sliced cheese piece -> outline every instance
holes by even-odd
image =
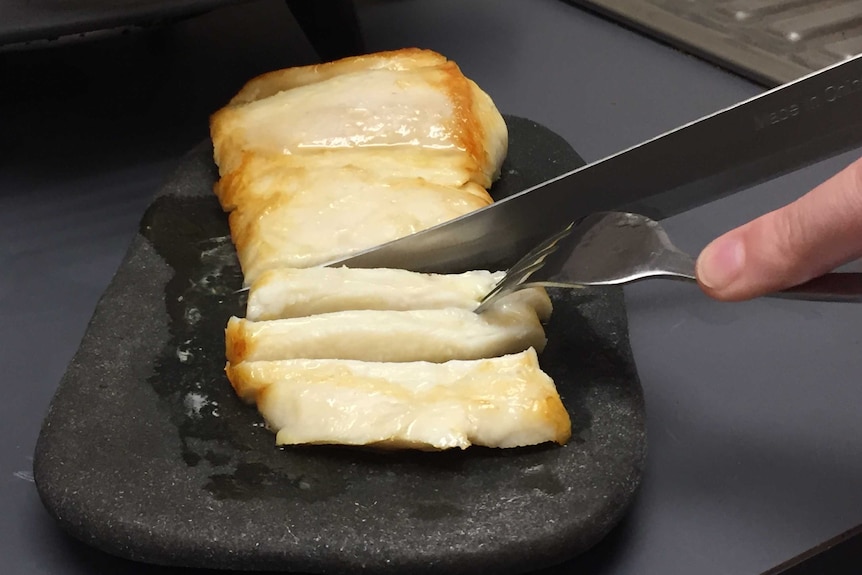
[[[297,317],[348,310],[397,310],[440,309],[450,307],[473,310],[481,300],[505,276],[504,272],[493,272],[478,270],[457,274],[424,274],[398,269],[376,268],[377,269],[313,267],[309,268],[277,268],[263,273],[250,287],[245,319],[256,321]],[[503,307],[511,302],[527,305],[534,309],[540,321],[548,321],[554,307],[544,288],[532,286],[500,299],[496,305]]]
[[[298,358],[320,359],[325,358],[388,362],[426,361],[443,362],[452,359],[478,359],[519,352],[532,346],[541,352],[546,342],[544,330],[535,310],[526,301],[508,300],[480,315],[468,310],[456,308],[396,311],[388,310],[349,310],[296,318],[256,322],[234,317],[230,318],[226,331],[226,355],[229,362],[289,359]]]
[[[472,271],[460,274],[422,274],[399,269],[377,269],[313,267],[304,269],[290,268],[273,269],[263,273],[249,288],[246,318],[253,321],[290,318],[348,310],[393,310],[457,308],[473,310],[480,301],[504,276],[504,272]]]
[[[539,444],[552,441],[563,445],[571,436],[571,422],[552,380],[539,367],[535,350],[529,349],[518,354],[473,361],[378,363],[343,360],[295,360],[248,362],[227,365],[227,374],[238,395],[257,406],[280,445],[307,444],[337,444],[428,449],[467,448],[470,444],[505,448]]]

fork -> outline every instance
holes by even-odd
[[[572,288],[623,284],[650,278],[661,278],[696,282],[695,259],[675,246],[659,223],[643,215],[624,212],[601,212],[590,215],[576,223],[572,223],[537,246],[506,271],[505,275],[480,303],[475,312],[480,313],[486,310],[492,303],[505,295],[527,287],[539,286]],[[773,293],[768,296],[813,301],[862,302],[862,273],[829,273],[787,290]]]

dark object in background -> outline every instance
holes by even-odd
[[[710,2],[693,2],[689,0],[567,0],[572,3],[594,10],[614,20],[621,21],[649,36],[658,38],[769,87],[785,83],[862,52],[862,0],[770,0],[717,0]]]
[[[353,0],[286,0],[287,5],[314,48],[323,61],[329,61],[348,56],[364,53],[365,49],[361,32],[355,10]]]
[[[13,49],[47,47],[57,44],[159,26],[178,19],[196,16],[226,5],[249,2],[249,0],[0,0],[0,49]],[[364,47],[352,0],[286,0],[286,3],[321,59],[330,60],[363,53]]]

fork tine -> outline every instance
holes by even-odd
[[[508,280],[513,282],[513,278],[517,278],[522,276],[529,271],[528,275],[539,269],[535,267],[538,264],[540,268],[542,266],[546,258],[547,254],[540,255],[541,256],[523,260],[505,272],[505,277],[499,282],[501,283]]]
[[[513,276],[508,270],[503,278],[481,299],[479,305],[474,309],[475,313],[480,313],[489,307],[491,303],[504,295],[513,291],[517,288],[517,282],[513,281]]]
[[[526,255],[521,258],[507,270],[504,276],[480,302],[479,306],[474,309],[475,313],[480,313],[488,308],[495,301],[501,297],[520,289],[529,277],[544,266],[546,259],[558,249],[558,244],[570,234],[574,226],[574,221],[563,229],[548,238],[529,251]]]
[[[506,276],[522,273],[521,268],[529,267],[537,260],[542,261],[557,249],[560,241],[570,234],[573,225],[569,226],[541,243],[528,252],[506,271]]]
[[[519,270],[517,274],[514,273],[509,276],[519,285],[523,283],[534,273],[543,267],[545,263],[545,258],[535,261],[531,266],[525,266],[523,270]]]
[[[531,250],[523,259],[534,253],[538,253],[555,248],[557,244],[571,233],[574,223],[570,223],[568,226],[551,236]]]

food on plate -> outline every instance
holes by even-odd
[[[256,321],[297,317],[348,310],[407,310],[457,308],[474,310],[481,300],[503,277],[505,273],[480,270],[456,274],[426,274],[397,269],[370,269],[339,267],[317,267],[304,269],[282,268],[266,271],[250,286],[245,319]],[[533,307],[541,321],[548,321],[552,311],[552,304],[543,288],[528,288],[517,296]]]
[[[529,349],[517,354],[471,361],[383,363],[342,360],[299,359],[275,361],[245,362],[227,367],[227,372],[239,396],[257,406],[280,445],[301,444],[338,444],[427,449],[467,448],[470,444],[503,448],[532,445],[548,442],[565,443],[571,435],[571,423],[552,380],[540,369],[535,350]]]
[[[257,322],[235,317],[230,318],[226,331],[226,355],[229,362],[306,358],[350,359],[377,362],[398,362],[419,361],[442,362],[452,359],[478,359],[519,352],[532,346],[541,352],[546,342],[543,326],[529,298],[522,298],[517,292],[501,300],[491,309],[479,315],[462,308],[392,310],[347,310],[302,317]]]
[[[392,269],[356,269],[323,266],[364,249],[434,226],[493,203],[487,190],[499,176],[508,145],[507,125],[487,94],[442,55],[427,50],[407,49],[349,58],[325,64],[274,71],[250,80],[228,104],[211,116],[210,129],[219,178],[214,191],[227,217],[248,293],[246,317],[230,317],[225,331],[226,373],[238,396],[257,407],[280,444],[331,443],[422,449],[444,449],[469,446],[514,447],[569,439],[571,423],[552,380],[540,369],[537,356],[546,343],[543,325],[553,310],[544,288],[530,288],[508,295],[480,316],[472,312],[503,275],[479,269],[461,274],[424,274]]]
[[[340,60],[333,63],[275,71],[253,79],[224,107],[211,116],[210,127],[220,178],[214,189],[224,209],[231,212],[230,225],[247,286],[268,268],[313,266],[424,229],[492,203],[486,190],[498,176],[509,143],[505,122],[488,95],[462,74],[457,64],[434,52],[414,48]]]
[[[307,267],[325,263],[361,249],[383,243],[447,221],[490,204],[490,200],[456,188],[437,185],[418,178],[384,179],[358,168],[347,167],[335,170],[290,169],[288,174],[278,174],[284,181],[271,187],[280,191],[262,201],[248,201],[240,205],[228,216],[233,239],[240,257],[246,282],[253,281],[267,270],[282,267]]]

